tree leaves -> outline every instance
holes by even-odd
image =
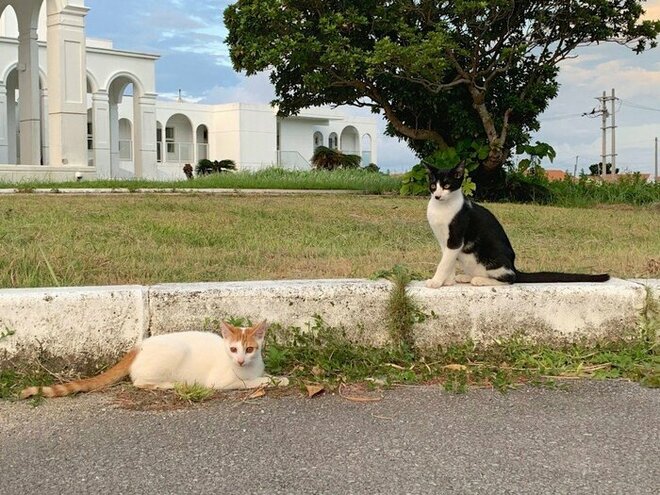
[[[558,66],[581,45],[611,41],[626,45],[638,53],[656,44],[660,21],[639,21],[643,12],[641,0],[508,0],[433,2],[358,0],[333,1],[289,0],[238,0],[225,10],[225,23],[229,32],[226,38],[234,68],[250,74],[270,70],[280,114],[291,115],[306,107],[327,104],[346,104],[370,108],[377,113],[383,113],[388,121],[388,133],[404,139],[422,157],[441,149],[456,148],[465,138],[487,145],[477,151],[477,157],[489,171],[503,165],[517,145],[526,145],[540,125],[537,117],[558,93]]]

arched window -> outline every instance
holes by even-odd
[[[361,152],[362,161],[362,165],[366,166],[372,163],[372,137],[368,134],[364,134],[362,137],[361,147],[362,153]]]
[[[319,146],[323,146],[324,142],[323,141],[323,135],[320,131],[315,131],[313,137],[313,145],[314,149],[318,148]]]
[[[329,140],[328,147],[332,149],[338,149],[338,138],[337,134],[333,132],[329,136]]]

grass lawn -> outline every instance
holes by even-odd
[[[0,189],[18,189],[28,191],[32,189],[95,188],[125,188],[132,190],[143,188],[154,189],[199,189],[203,188],[256,189],[299,189],[356,190],[374,194],[398,192],[402,182],[399,177],[359,170],[338,170],[330,172],[325,170],[303,171],[292,171],[275,168],[268,168],[255,172],[249,171],[226,173],[197,177],[193,180],[159,181],[140,179],[118,180],[94,180],[59,182],[22,181],[17,183],[0,182]]]
[[[137,195],[126,194],[95,197],[27,196],[0,197],[0,287],[24,287],[239,280],[258,279],[367,277],[401,263],[426,276],[431,276],[439,257],[439,249],[425,219],[426,199],[376,196],[308,196],[290,197],[255,195],[239,197]],[[495,204],[489,206],[503,223],[517,252],[519,269],[606,272],[623,277],[660,277],[660,213],[657,207],[612,206],[588,209],[571,209],[543,206]]]

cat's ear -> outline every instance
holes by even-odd
[[[463,159],[452,171],[453,176],[457,179],[459,179],[463,177],[465,172],[466,163]]]
[[[252,331],[256,339],[263,340],[264,337],[267,329],[268,329],[268,324],[266,320],[263,320],[263,321],[256,325],[252,328]]]
[[[230,340],[234,334],[235,330],[237,329],[227,322],[221,321],[220,325],[222,337],[225,339]]]
[[[428,174],[431,178],[435,177],[435,173],[437,169],[436,169],[428,164],[426,161],[422,160],[422,162],[421,162],[424,166]]]

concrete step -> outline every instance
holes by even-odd
[[[0,361],[12,358],[30,358],[40,354],[70,359],[115,357],[147,336],[186,330],[214,329],[216,320],[231,317],[246,317],[254,321],[265,319],[286,327],[312,328],[318,317],[332,327],[344,327],[352,337],[366,343],[381,345],[388,341],[386,307],[392,284],[387,281],[347,279],[170,284],[147,286],[126,286],[14,289],[0,290],[0,334],[10,332],[11,336],[0,339]],[[540,284],[520,284],[502,287],[475,287],[464,285],[434,289],[425,288],[421,282],[414,282],[408,290],[420,308],[420,322],[416,324],[414,333],[418,345],[431,347],[469,340],[485,344],[523,332],[535,341],[551,343],[603,340],[628,336],[638,328],[640,314],[646,304],[647,288],[652,290],[657,301],[660,290],[660,280],[626,280],[614,279],[606,283]]]

